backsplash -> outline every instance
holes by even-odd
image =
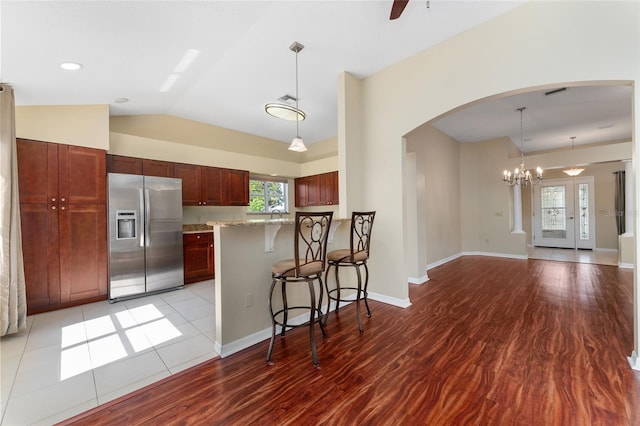
[[[183,224],[202,224],[208,221],[245,220],[247,207],[243,206],[183,206]]]

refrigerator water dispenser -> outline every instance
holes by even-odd
[[[135,210],[116,210],[116,239],[135,239],[137,234],[136,229],[136,225],[137,219]]]

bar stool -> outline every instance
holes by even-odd
[[[294,258],[277,262],[272,265],[272,281],[269,299],[269,306],[272,322],[272,335],[266,359],[270,363],[276,334],[276,325],[281,326],[281,337],[285,335],[285,330],[308,324],[307,323],[293,325],[288,323],[290,310],[309,310],[309,332],[310,344],[314,365],[318,366],[318,360],[315,341],[314,328],[315,321],[319,322],[323,338],[326,336],[322,319],[322,311],[321,306],[324,289],[321,277],[326,265],[326,255],[328,235],[332,219],[333,212],[322,212],[312,213],[296,212],[295,221],[294,250]],[[286,287],[291,284],[299,284],[304,282],[308,284],[310,302],[309,306],[288,306]],[[274,313],[273,300],[273,294],[277,282],[281,283],[282,308]],[[320,297],[316,300],[314,283],[317,279],[319,286]]]
[[[336,312],[339,311],[339,302],[349,302],[354,301],[352,294],[347,298],[341,296],[341,290],[355,290],[356,312],[357,320],[360,332],[364,331],[361,318],[360,309],[360,299],[364,299],[368,317],[371,317],[371,312],[367,301],[368,293],[367,291],[369,274],[367,263],[370,252],[370,240],[372,228],[375,216],[375,211],[365,212],[357,212],[353,211],[351,220],[350,249],[340,249],[331,251],[327,256],[328,260],[328,265],[325,276],[325,283],[327,294],[327,313],[324,319],[325,325],[329,314],[331,300],[336,301]],[[339,269],[346,266],[355,268],[357,275],[357,287],[347,287],[341,286],[339,278]],[[328,274],[333,265],[335,273],[336,288],[330,290],[328,284]],[[362,286],[362,279],[360,270],[360,266],[364,266],[365,272],[364,286]]]

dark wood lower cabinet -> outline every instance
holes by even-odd
[[[104,298],[107,293],[107,266],[106,205],[70,205],[64,210],[62,206],[59,215],[60,277],[60,290],[61,302],[73,304],[73,302]]]
[[[185,284],[214,279],[215,275],[214,266],[214,245],[212,232],[201,232],[203,233],[183,234],[183,241],[184,263],[184,272]]]

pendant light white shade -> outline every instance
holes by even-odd
[[[292,151],[300,152],[304,152],[308,150],[307,149],[302,139],[298,136],[296,136],[292,141],[288,149]]]
[[[572,169],[564,170],[563,172],[572,177],[576,176],[583,172],[584,170],[585,169],[570,168]]]

